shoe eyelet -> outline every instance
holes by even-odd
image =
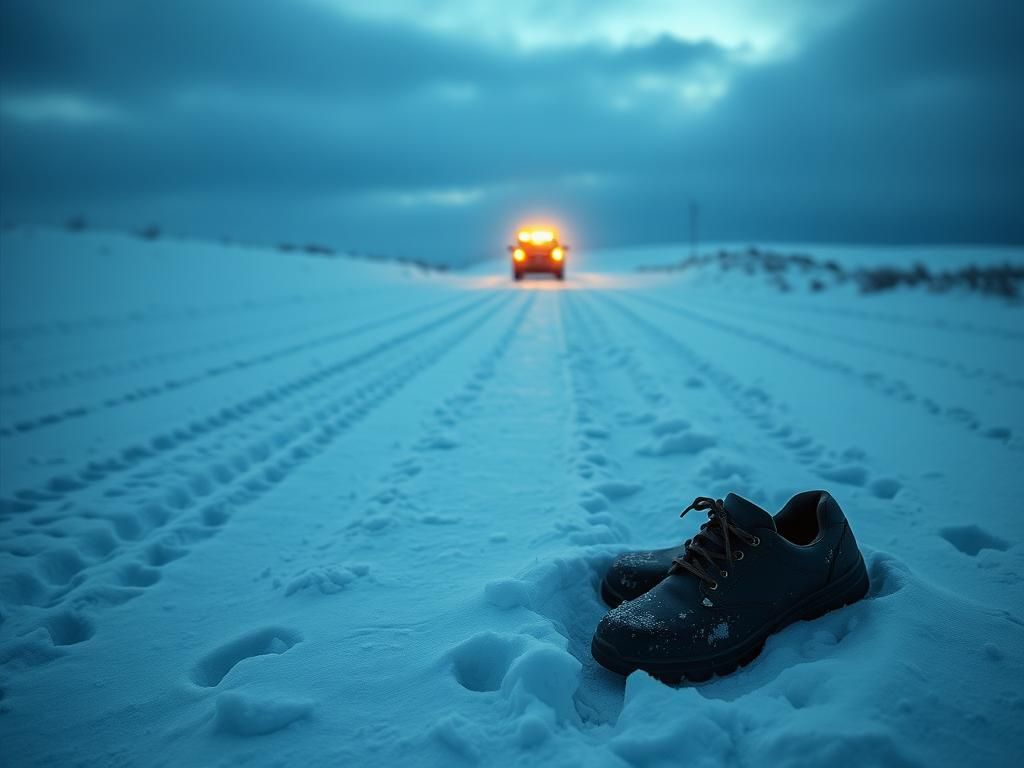
[[[728,578],[729,574],[730,573],[726,570],[720,570],[720,576],[723,578]]]
[[[713,591],[718,589],[718,583],[714,581],[709,585],[709,589]]]
[[[744,552],[742,551],[738,551],[734,553],[734,560],[738,561],[743,559],[744,557]]]
[[[754,535],[751,545],[755,547],[759,546],[759,545],[761,541],[759,537],[755,536]]]

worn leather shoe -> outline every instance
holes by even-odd
[[[870,586],[865,565],[845,515],[831,495],[824,491],[811,491],[794,496],[774,518],[760,507],[732,493],[723,501],[700,496],[683,513],[696,510],[707,512],[709,521],[671,559],[661,577],[655,580],[654,570],[671,550],[652,551],[650,562],[641,557],[632,561],[638,573],[650,573],[630,582],[617,575],[610,582],[628,591],[641,589],[643,578],[655,581],[649,590],[618,605],[599,623],[592,642],[592,656],[607,669],[624,674],[640,669],[669,682],[706,680],[714,674],[726,674],[755,658],[769,635],[798,620],[810,619],[863,598]]]

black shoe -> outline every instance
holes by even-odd
[[[601,599],[613,609],[625,601],[632,600],[644,594],[661,582],[668,574],[675,559],[683,557],[685,553],[685,543],[677,546],[657,550],[628,552],[617,557],[608,569],[601,583]]]
[[[769,635],[796,621],[813,618],[863,598],[869,584],[864,562],[844,514],[828,492],[812,491],[795,495],[775,517],[741,497],[729,493],[724,502],[700,496],[689,508],[708,512],[709,520],[671,564],[669,572],[647,592],[616,607],[599,623],[592,644],[592,656],[606,668],[625,675],[640,668],[667,682],[708,680],[713,674],[726,674],[755,658]]]

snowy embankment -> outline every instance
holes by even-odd
[[[0,240],[0,729],[5,765],[411,765],[1014,764],[1024,744],[1024,479],[1024,309],[994,299],[903,290],[865,298],[850,290],[781,293],[757,277],[730,273],[632,273],[645,259],[625,252],[574,257],[566,282],[510,282],[504,264],[446,276],[393,265],[100,235],[13,231]],[[698,524],[676,514],[694,495],[735,491],[774,508],[797,490],[828,487],[844,506],[867,556],[873,586],[867,600],[773,636],[758,660],[732,676],[676,690],[638,673],[625,680],[596,666],[589,656],[590,634],[603,611],[594,586],[613,553],[681,541]]]

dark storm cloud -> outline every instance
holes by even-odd
[[[4,47],[2,61],[5,75],[13,83],[42,88],[60,86],[100,96],[148,100],[165,96],[168,91],[197,85],[268,93],[279,89],[297,95],[372,93],[390,96],[432,77],[452,76],[478,60],[465,46],[453,46],[400,27],[384,27],[340,19],[325,9],[301,3],[198,2],[194,0],[125,2],[45,3],[17,0],[3,6]]]
[[[616,50],[587,47],[575,51],[535,54],[494,51],[469,39],[450,40],[407,26],[367,22],[345,17],[322,6],[301,3],[254,3],[237,0],[160,2],[156,0],[37,3],[30,0],[9,0],[0,11],[4,32],[0,64],[9,83],[43,88],[57,86],[115,98],[143,99],[197,84],[264,93],[280,91],[295,95],[392,97],[430,82],[465,79],[513,88],[538,76],[563,79],[579,72],[581,59],[595,75],[651,69],[673,71],[719,55],[717,47],[708,42],[690,44],[665,36],[647,45]]]
[[[808,40],[788,59],[760,64],[710,41],[686,42],[668,36],[620,49],[594,44],[524,51],[401,25],[358,21],[316,4],[189,2],[7,2],[0,6],[0,61],[4,108],[0,121],[0,182],[6,215],[61,219],[70,210],[100,211],[115,220],[164,215],[179,227],[256,236],[274,236],[272,222],[334,239],[406,250],[439,228],[462,227],[470,241],[518,210],[547,204],[588,224],[592,240],[628,242],[684,237],[682,210],[689,196],[702,200],[711,237],[876,240],[1024,240],[1022,201],[1021,10],[1016,2],[869,2],[842,23]],[[435,190],[467,190],[465,198],[430,197]],[[726,89],[723,98],[700,90],[718,84]]]
[[[1010,2],[908,2],[869,4],[847,23],[815,38],[793,59],[746,71],[706,122],[683,129],[669,159],[660,158],[644,172],[653,173],[658,166],[684,170],[691,182],[685,188],[710,200],[712,209],[735,212],[733,235],[752,238],[849,240],[911,241],[915,240],[1024,241],[1024,94],[1024,49],[1016,42],[1024,28],[1024,5]]]
[[[64,176],[63,192],[107,191],[136,194],[174,180],[186,188],[235,187],[264,183],[315,190],[486,182],[549,168],[558,160],[566,170],[603,145],[599,134],[575,135],[575,127],[606,111],[594,99],[609,81],[642,71],[674,72],[725,58],[712,43],[689,44],[665,38],[646,46],[619,50],[588,48],[529,55],[493,51],[464,42],[452,43],[412,29],[353,21],[313,6],[267,4],[251,19],[249,3],[132,3],[126,11],[111,3],[58,5],[56,11],[32,2],[4,6],[5,43],[0,54],[6,90],[16,98],[24,94],[72,93],[111,107],[118,118],[85,124],[38,121],[5,121],[5,140],[17,149],[4,176],[27,184],[26,192],[52,193],[51,179]],[[630,121],[603,120],[628,139]]]

